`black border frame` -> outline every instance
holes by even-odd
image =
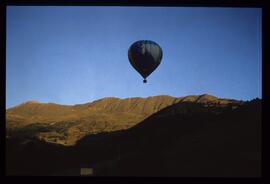
[[[268,164],[266,147],[266,140],[268,125],[266,122],[268,105],[270,101],[269,96],[270,92],[269,87],[270,82],[269,80],[270,76],[267,70],[270,66],[267,55],[267,48],[269,49],[266,44],[268,29],[266,20],[268,19],[270,9],[266,7],[266,2],[263,0],[190,0],[125,0],[114,0],[116,1],[108,0],[35,0],[2,0],[0,3],[0,10],[1,14],[0,23],[1,34],[0,38],[1,42],[1,50],[0,54],[1,58],[0,67],[1,79],[1,88],[0,93],[3,92],[1,95],[1,109],[3,109],[3,115],[0,116],[2,120],[0,124],[0,141],[2,149],[1,154],[2,168],[1,166],[2,175],[6,176],[5,169],[6,165],[5,154],[5,131],[5,120],[6,100],[5,96],[6,78],[6,10],[7,6],[153,6],[151,7],[159,6],[172,7],[176,6],[187,7],[241,7],[262,8],[262,85],[262,116],[263,120],[262,129],[262,173],[261,177],[251,178],[253,177],[247,178],[240,177],[235,178],[219,177],[220,178],[208,177],[203,178],[197,177],[188,178],[174,177],[169,178],[167,177],[79,177],[53,177],[52,180],[59,182],[72,182],[76,183],[81,182],[88,182],[101,183],[105,182],[112,183],[110,182],[125,183],[165,183],[238,183],[236,184],[245,183],[266,183],[267,171],[265,168]],[[13,177],[9,176],[5,178],[11,182],[25,178],[29,181],[29,179],[36,183],[40,183],[40,181],[51,181],[49,177]]]

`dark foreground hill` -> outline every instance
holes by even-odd
[[[22,136],[10,136],[7,140],[7,175],[79,175],[81,167],[90,167],[94,169],[94,175],[99,176],[168,176],[191,177],[249,177],[260,176],[261,158],[261,101],[257,99],[249,102],[242,102],[226,103],[226,105],[219,103],[201,103],[197,101],[181,101],[172,104],[156,112],[134,126],[128,129],[87,135],[81,138],[72,146],[64,146],[60,144],[55,144],[38,139],[34,137],[26,139]]]

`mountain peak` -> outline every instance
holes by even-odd
[[[111,102],[116,100],[120,100],[120,98],[114,97],[103,97],[105,98],[98,99],[91,102],[90,101],[90,105],[91,103],[102,102]]]
[[[41,102],[34,100],[30,100],[23,103],[24,104],[40,104]]]
[[[214,96],[207,93],[205,93],[199,96],[208,97],[213,97],[218,98]]]
[[[214,101],[218,100],[218,98],[214,96],[207,94],[201,94],[203,95],[199,95],[196,101],[199,102],[205,102]]]

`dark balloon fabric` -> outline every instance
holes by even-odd
[[[136,71],[140,73],[143,78],[145,78],[149,76],[159,65],[161,61],[162,57],[162,50],[160,46],[156,43],[152,41],[146,40],[142,40],[134,43],[130,46],[128,53],[128,57],[131,64],[135,69]]]

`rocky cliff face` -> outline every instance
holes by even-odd
[[[66,145],[72,145],[76,143],[76,141],[87,135],[103,132],[108,132],[127,129],[139,123],[151,115],[171,105],[177,104],[180,108],[174,108],[174,111],[168,113],[175,113],[178,111],[183,113],[187,112],[187,108],[182,108],[179,105],[185,102],[192,102],[211,107],[216,111],[216,107],[224,107],[230,104],[235,108],[236,108],[244,102],[228,99],[221,99],[207,94],[182,97],[178,98],[164,95],[145,98],[130,98],[122,99],[111,97],[100,99],[89,103],[70,106],[51,103],[42,103],[34,101],[29,101],[7,110],[6,113],[6,118],[7,136],[11,138],[11,136],[28,138],[30,139],[34,137],[49,142]]]

